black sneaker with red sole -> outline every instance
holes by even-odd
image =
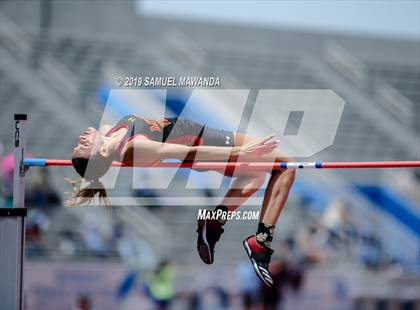
[[[249,243],[249,239],[256,236],[251,236],[243,241],[243,245],[247,254],[250,259],[255,272],[262,282],[269,287],[273,287],[273,281],[272,276],[269,270],[269,264],[271,259],[271,255],[272,255],[274,251],[266,246],[263,252],[253,251],[251,246]]]
[[[220,222],[216,220],[198,220],[198,226],[196,231],[198,234],[197,243],[197,247],[198,253],[203,262],[207,264],[212,264],[214,261],[214,249],[217,242],[219,241],[220,237],[224,231]]]

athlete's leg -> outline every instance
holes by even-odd
[[[226,206],[229,211],[234,211],[259,189],[263,184],[268,171],[245,171],[237,170],[231,175],[229,173],[225,174],[236,178],[232,183],[220,205]],[[270,153],[258,159],[262,161],[273,162],[282,160],[287,161],[291,161],[291,158],[287,156],[277,149]],[[240,146],[250,141],[255,139],[255,137],[239,133],[234,134],[234,142],[235,146]],[[261,218],[262,220],[270,200],[266,200],[261,211]],[[277,179],[277,177],[282,175],[282,170],[280,174],[276,174],[276,178],[269,182],[273,185]],[[287,199],[287,195],[276,199],[278,201],[282,201]],[[290,179],[286,174],[282,179]],[[219,171],[218,172],[223,173],[223,171]],[[285,204],[283,203],[281,207]]]
[[[276,225],[278,219],[282,210],[283,209],[288,198],[289,193],[292,186],[294,182],[296,173],[295,169],[287,169],[282,172],[274,172],[270,178],[269,182],[265,191],[262,210],[260,216],[260,222],[272,225]]]
[[[226,206],[229,211],[234,211],[253,195],[257,191],[259,190],[264,183],[266,176],[266,172],[256,172],[250,173],[250,171],[247,175],[237,176],[233,182],[222,200],[221,205]]]
[[[228,211],[232,211],[236,209],[241,205],[263,185],[267,171],[246,171],[236,170],[232,175],[230,171],[226,172],[226,175],[236,177],[221,203],[215,210]],[[208,264],[213,263],[214,257],[214,247],[223,232],[223,226],[226,220],[223,218],[214,220],[198,220],[198,231],[197,248],[200,256],[203,261]],[[276,198],[265,198],[261,212],[259,229],[265,220],[269,223],[275,223],[287,199],[288,191],[282,190],[278,190],[278,186],[274,186],[282,177],[283,171],[273,173],[269,186],[270,190],[264,196]],[[261,158],[262,161],[273,162],[282,160],[285,161],[290,159],[278,150],[274,151]],[[234,134],[234,146],[239,146],[256,138],[241,134]],[[265,213],[268,207],[274,208],[274,212],[269,212],[266,219]],[[222,173],[222,171],[216,171]],[[286,179],[286,176],[282,178]]]
[[[226,212],[236,210],[241,205],[253,194],[261,187],[265,179],[266,173],[256,172],[251,173],[249,172],[236,178],[220,204],[216,208],[214,212],[218,215],[219,210],[223,212],[225,216],[222,215],[220,218],[214,219],[199,219],[197,225],[198,223],[197,231],[198,235],[197,244],[197,248],[200,258],[207,264],[212,264],[214,260],[214,249],[217,242],[219,241],[220,237],[224,231],[223,226],[226,221]],[[219,171],[221,173],[225,172]]]
[[[275,225],[286,202],[291,188],[295,179],[296,173],[294,169],[286,169],[273,172],[272,173],[265,192],[263,203],[260,215],[260,221],[268,224]],[[278,149],[275,149],[269,154],[261,156],[261,161],[278,162],[282,161],[289,162],[293,160],[291,157],[285,154]],[[250,136],[239,133],[235,133],[235,145],[239,146],[250,141],[255,139],[255,137]],[[270,212],[266,212],[269,208]]]
[[[244,247],[252,263],[252,265],[257,275],[266,285],[271,287],[273,283],[273,279],[269,270],[269,264],[273,250],[270,248],[274,233],[275,227],[281,212],[285,205],[289,194],[290,189],[295,179],[295,170],[274,171],[271,176],[264,195],[263,204],[260,215],[260,219],[256,233],[245,240],[243,242]]]
[[[276,171],[272,173],[267,187],[265,193],[260,216],[260,222],[268,224],[275,225],[284,206],[287,200],[290,190],[295,178],[295,169],[283,169],[285,170]],[[279,149],[275,149],[271,153],[261,157],[261,161],[279,162],[280,161],[292,161],[292,158],[283,153]],[[254,137],[238,133],[235,136],[235,145],[240,146],[256,138]]]
[[[281,212],[285,205],[292,185],[295,179],[295,169],[285,169],[278,171],[273,171],[266,189],[264,197],[257,231],[255,236],[248,237],[243,243],[245,249],[252,262],[255,272],[266,285],[271,286],[273,282],[272,277],[268,269],[271,256],[273,252],[270,247],[274,232],[275,227]],[[292,159],[277,149],[258,160],[273,162],[286,161],[291,161]],[[237,134],[238,138],[238,143],[246,143],[250,140],[255,138],[239,134]]]
[[[214,249],[216,244],[219,240],[224,230],[223,226],[226,220],[227,211],[233,211],[241,205],[263,185],[267,172],[263,171],[253,171],[239,170],[232,173],[232,169],[219,169],[214,171],[235,178],[225,196],[219,205],[212,211],[206,211],[206,214],[218,216],[217,218],[203,219],[198,219],[197,226],[197,231],[198,235],[197,242],[197,248],[200,258],[207,264],[212,264],[214,259]],[[232,132],[222,131],[216,129],[208,128],[207,131],[204,131],[202,137],[204,145],[208,145],[232,147],[235,142],[235,137]]]

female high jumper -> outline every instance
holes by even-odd
[[[156,120],[129,115],[120,120],[115,126],[106,125],[97,130],[91,127],[87,128],[79,137],[79,143],[74,149],[71,156],[73,165],[78,174],[91,184],[83,188],[74,190],[72,199],[66,203],[72,206],[91,202],[96,193],[106,205],[110,205],[104,186],[99,180],[109,169],[113,161],[118,161],[128,165],[139,167],[151,166],[165,159],[212,161],[233,161],[239,158],[243,161],[275,162],[284,161],[288,162],[293,160],[276,148],[280,142],[274,139],[274,134],[264,138],[256,138],[244,134],[210,128],[191,120],[178,118],[168,118]],[[235,179],[222,201],[215,209],[217,214],[235,210],[241,205],[263,185],[267,174],[270,178],[265,192],[256,233],[243,241],[244,247],[259,278],[268,286],[272,286],[273,281],[268,267],[273,251],[270,247],[273,237],[275,225],[286,202],[295,177],[295,169],[250,171],[237,169],[235,172],[222,170],[213,170]],[[222,233],[226,218],[221,217],[214,219],[198,219],[198,229],[197,250],[202,261],[207,264],[212,264],[214,260],[214,248]]]

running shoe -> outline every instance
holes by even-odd
[[[267,247],[259,245],[256,240],[255,236],[251,236],[243,241],[243,245],[247,254],[251,261],[253,266],[254,270],[259,278],[261,279],[263,283],[269,287],[272,287],[273,281],[271,274],[269,270],[269,265],[271,257],[274,251]]]
[[[197,243],[197,247],[198,253],[203,262],[207,264],[212,264],[214,260],[214,249],[217,242],[219,241],[220,237],[224,231],[223,226],[218,220],[211,219],[205,220],[200,219],[198,222],[198,226],[196,231],[198,234]],[[211,210],[207,212],[212,212]]]

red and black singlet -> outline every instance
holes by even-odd
[[[125,144],[138,136],[143,136],[154,141],[180,144],[185,145],[198,145],[221,146],[230,147],[234,146],[234,137],[233,132],[220,130],[211,128],[197,122],[191,120],[179,118],[164,118],[156,120],[155,119],[145,118],[133,115],[129,115],[124,117],[113,127],[107,132],[106,136],[110,136],[114,132],[122,128],[128,129],[120,145],[119,150],[122,150]]]

